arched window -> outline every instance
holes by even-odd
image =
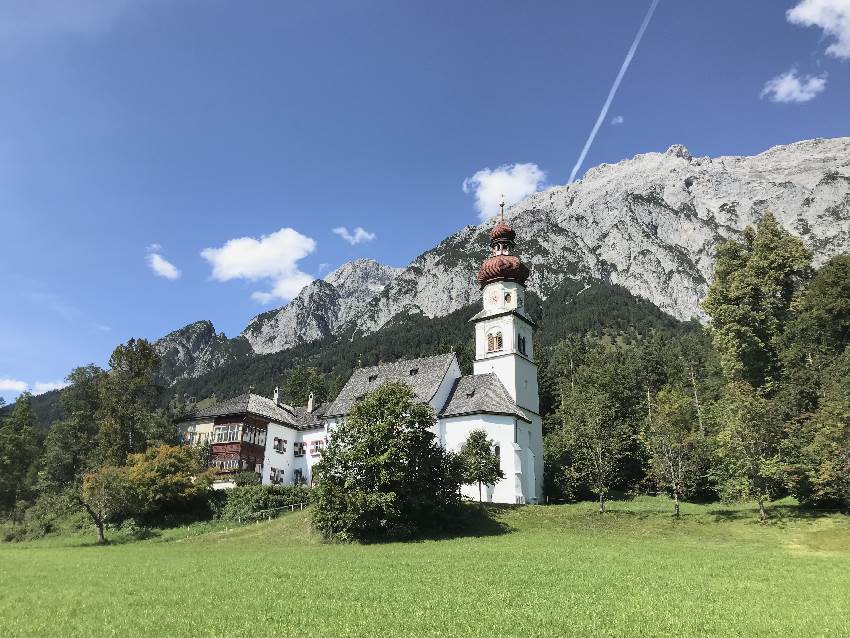
[[[525,355],[526,353],[526,340],[525,336],[521,335],[519,336],[518,337],[518,349],[521,354]]]
[[[503,346],[503,341],[502,334],[499,330],[497,332],[488,334],[487,341],[487,352],[493,352],[502,350]]]

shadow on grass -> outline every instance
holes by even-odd
[[[434,540],[446,540],[464,538],[489,537],[503,535],[513,532],[515,528],[500,520],[500,516],[520,506],[486,503],[482,504],[478,503],[463,502],[460,506],[456,514],[444,521],[433,529],[424,531],[409,539],[391,539],[370,541],[365,544],[380,544],[386,542],[420,542]]]
[[[775,525],[781,527],[788,523],[803,521],[812,521],[838,513],[838,510],[825,510],[809,508],[796,504],[780,503],[766,504],[767,519],[763,521],[759,520],[759,513],[757,507],[750,508],[710,508],[706,513],[712,516],[715,522],[728,521],[749,521],[757,523]]]
[[[138,528],[130,531],[120,530],[114,530],[111,534],[107,531],[106,538],[106,542],[101,544],[97,542],[95,532],[92,532],[92,539],[82,539],[77,543],[69,545],[73,547],[100,547],[124,545],[141,541],[157,538],[162,535],[162,530],[147,528]]]

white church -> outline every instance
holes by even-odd
[[[280,402],[277,389],[272,399],[250,393],[219,403],[196,414],[186,428],[187,439],[193,443],[211,443],[211,462],[223,475],[251,468],[261,474],[263,484],[312,483],[312,469],[337,424],[344,420],[358,400],[387,381],[407,382],[419,400],[430,405],[438,416],[433,432],[442,446],[457,452],[472,430],[483,429],[492,441],[505,478],[485,488],[485,499],[497,503],[537,503],[541,497],[543,482],[543,441],[536,365],[534,361],[533,340],[535,324],[525,312],[525,284],[530,271],[514,253],[515,233],[502,216],[491,231],[491,254],[483,263],[477,276],[483,295],[483,309],[471,319],[475,330],[475,357],[472,375],[463,376],[454,353],[388,363],[356,370],[334,401],[324,404],[295,407]],[[464,495],[477,500],[478,486],[464,486]]]

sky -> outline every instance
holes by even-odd
[[[850,135],[850,0],[770,0],[537,2],[356,0],[303,2],[199,0],[0,0],[0,74],[5,79],[0,109],[0,395],[10,402],[24,389],[38,393],[60,386],[71,368],[91,362],[105,366],[114,346],[132,337],[155,339],[194,320],[208,319],[229,336],[236,336],[254,315],[286,303],[303,285],[354,258],[367,257],[401,267],[458,229],[495,215],[502,192],[510,204],[540,189],[578,179],[592,166],[683,143],[695,155],[746,155],[802,139]]]

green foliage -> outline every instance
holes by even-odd
[[[788,473],[791,490],[802,502],[812,506],[850,508],[850,347],[826,371],[822,398],[815,413],[806,413],[793,423],[788,447],[792,460]]]
[[[127,477],[129,481],[131,498],[127,501],[131,506],[129,515],[146,521],[155,520],[166,515],[185,512],[197,506],[210,489],[214,473],[201,463],[196,449],[186,446],[161,445],[149,448],[144,453],[132,454],[128,457],[126,468]]]
[[[126,514],[133,501],[133,491],[125,467],[104,466],[95,472],[89,473],[83,477],[81,499],[81,503],[91,518],[97,529],[99,544],[106,543],[105,528],[107,523],[116,521]]]
[[[725,500],[754,500],[758,503],[761,519],[766,518],[765,502],[780,492],[782,487],[782,465],[779,454],[782,437],[782,422],[778,417],[775,404],[744,382],[737,382],[729,385],[724,395],[714,406],[712,417],[716,424],[713,473],[721,497]]]
[[[227,490],[224,505],[220,515],[222,519],[232,521],[246,521],[256,517],[257,513],[287,506],[310,502],[311,496],[311,490],[303,486],[259,485],[244,485]],[[279,512],[275,512],[268,515],[276,516]]]
[[[669,490],[673,497],[675,515],[679,517],[680,509],[679,500],[694,492],[700,485],[700,480],[705,468],[702,457],[706,447],[705,439],[700,431],[696,402],[692,396],[683,390],[667,386],[656,395],[653,409],[648,417],[643,438],[648,448],[650,461],[650,473],[657,483]]]
[[[580,385],[569,390],[561,410],[562,426],[561,435],[564,447],[568,450],[572,461],[572,466],[564,469],[568,472],[563,478],[566,482],[580,480],[586,483],[592,492],[599,497],[600,513],[605,512],[605,498],[617,479],[617,475],[632,441],[632,434],[628,426],[617,414],[615,401],[612,395],[592,385]]]
[[[344,541],[370,541],[407,538],[437,528],[452,515],[459,501],[459,474],[456,462],[439,445],[430,429],[437,419],[431,407],[416,400],[409,386],[399,383],[385,383],[356,404],[351,413],[334,431],[320,461],[314,468],[318,483],[314,495],[313,525],[326,539]]]
[[[462,469],[462,476],[463,484],[477,484],[479,491],[479,503],[482,499],[482,484],[493,484],[504,478],[504,473],[500,467],[500,460],[494,451],[494,442],[487,438],[486,430],[481,429],[471,431],[459,450],[458,460]]]
[[[785,231],[771,214],[766,214],[755,228],[748,227],[743,233],[742,241],[729,240],[718,248],[714,280],[702,305],[710,317],[714,340],[725,375],[731,381],[744,381],[756,388],[776,383],[780,372],[779,355],[781,339],[789,314],[794,296],[810,277],[812,255],[801,239]]]
[[[33,496],[36,479],[37,466],[36,461],[39,453],[40,441],[34,426],[34,416],[31,405],[31,394],[23,393],[16,400],[10,413],[0,423],[0,514],[9,514],[16,507],[20,508],[25,502]]]
[[[307,406],[310,394],[314,394],[314,406],[333,398],[329,394],[331,383],[316,367],[297,367],[286,375],[282,384],[282,391],[284,399],[288,404],[295,406]]]

